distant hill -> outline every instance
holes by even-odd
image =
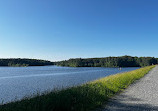
[[[9,58],[7,59],[0,59],[0,66],[41,66],[50,65],[54,65],[54,63],[46,60],[32,59],[27,59],[13,58]]]
[[[140,67],[152,65],[158,64],[158,58],[150,57],[136,57],[128,56],[124,55],[126,56],[112,57],[96,58],[76,58],[63,61],[56,62],[55,64],[61,66],[78,67]]]

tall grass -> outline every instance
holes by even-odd
[[[42,95],[37,96],[32,98],[27,98],[20,101],[10,103],[3,105],[0,106],[0,111],[86,111],[97,108],[98,107],[105,103],[110,97],[126,88],[132,83],[136,80],[139,79],[149,72],[154,66],[149,66],[147,67],[141,68],[130,72],[126,72],[121,74],[112,75],[101,79],[84,84],[83,85],[70,88],[59,91],[54,91],[50,93]]]

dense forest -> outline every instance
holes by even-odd
[[[118,57],[113,57],[97,58],[88,58],[84,59],[80,58],[65,60],[65,61],[56,62],[56,65],[62,66],[77,67],[140,67],[147,66],[151,65],[158,64],[158,58],[150,57],[139,57],[125,56],[122,56]]]
[[[44,60],[32,59],[24,59],[16,58],[18,59],[14,58],[9,58],[11,59],[0,59],[0,66],[18,66],[16,67],[23,66],[43,66],[48,65],[52,65],[55,63],[48,61]]]
[[[16,58],[4,59],[0,59],[0,66],[18,66],[16,67],[23,66],[37,66],[54,65],[62,66],[75,67],[140,67],[152,65],[158,64],[158,58],[150,57],[139,57],[125,56],[122,56],[118,57],[113,57],[95,58],[76,58],[63,61],[55,62],[51,62],[46,60],[32,59],[24,59]]]

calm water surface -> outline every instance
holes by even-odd
[[[118,70],[118,68],[110,68],[86,67],[75,68],[69,67],[48,66],[47,66],[39,66],[35,67],[0,67],[0,103],[4,103],[20,99],[24,97],[24,96],[28,96],[38,92],[44,92],[49,90],[53,90],[55,88],[59,88],[57,89],[69,87],[85,83],[89,81],[95,80],[99,78],[114,74],[133,70],[137,69],[139,68],[122,68],[122,70]]]

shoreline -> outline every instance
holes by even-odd
[[[54,109],[54,111],[67,110],[87,110],[94,109],[100,106],[111,97],[117,93],[123,90],[136,79],[138,79],[144,76],[150,70],[155,66],[147,66],[149,67],[142,68],[132,71],[119,74],[113,75],[99,79],[99,80],[92,81],[85,84],[79,86],[73,87],[59,91],[49,92],[51,93],[40,95],[36,95],[35,97],[31,98],[29,98],[29,97],[20,101],[8,103],[9,104],[2,105],[0,106],[0,110],[4,111],[2,110],[9,111],[11,108],[12,110],[13,111],[18,111],[17,109],[27,109],[26,111],[44,111],[40,109],[46,108],[51,104],[51,109]],[[137,76],[132,77],[131,74],[135,74]],[[46,109],[44,110],[50,111],[50,109]],[[139,72],[139,77],[137,77],[138,75]],[[30,107],[29,109],[27,108]],[[40,107],[39,105],[40,103]]]

